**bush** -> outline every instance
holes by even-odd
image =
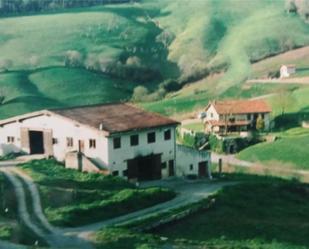
[[[20,166],[30,174],[34,181],[42,185],[60,187],[68,188],[85,189],[96,189],[113,190],[117,190],[125,188],[134,188],[134,185],[118,177],[106,176],[96,173],[92,173],[80,172],[76,170],[72,169],[67,169],[61,164],[56,161],[51,159],[52,160],[34,160],[30,162],[20,165]]]
[[[85,224],[115,217],[129,213],[137,210],[146,208],[162,202],[167,201],[175,197],[175,193],[166,189],[156,188],[152,188],[148,189],[125,189],[116,193],[110,198],[99,200],[89,204],[79,204],[71,206],[67,206],[53,210],[48,208],[46,211],[48,217],[51,222],[56,225],[67,226],[77,226]]]

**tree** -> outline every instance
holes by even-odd
[[[140,58],[136,56],[130,56],[132,57],[128,57],[128,59],[126,61],[126,65],[132,67],[141,67],[142,65]]]
[[[309,18],[309,1],[307,0],[300,0],[296,1],[297,6],[297,10],[300,16],[306,20],[308,20]]]
[[[286,11],[289,13],[296,13],[297,11],[297,7],[295,3],[295,0],[286,0],[285,7]]]
[[[81,53],[79,51],[73,50],[68,50],[65,54],[65,58],[64,62],[66,66],[75,67],[77,67],[82,66],[83,62],[83,58]]]
[[[265,127],[265,122],[261,115],[259,115],[256,121],[256,130],[261,131],[263,131]]]
[[[1,71],[5,71],[9,70],[10,66],[11,68],[13,64],[11,60],[7,59],[0,59],[0,73]]]
[[[295,104],[295,100],[291,92],[286,89],[282,88],[278,93],[274,99],[275,101],[275,103],[274,103],[277,108],[278,109],[280,110],[280,114],[283,116],[288,108],[290,107],[290,108],[294,106]]]
[[[147,96],[149,93],[148,89],[143,86],[136,86],[138,87],[134,88],[132,99],[134,101],[143,101]]]
[[[6,97],[6,92],[3,88],[1,89],[0,90],[0,104],[1,106],[4,102]]]
[[[38,66],[39,62],[39,57],[35,55],[33,55],[29,58],[29,62],[31,67],[36,68]]]

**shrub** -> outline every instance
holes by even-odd
[[[133,92],[132,99],[133,101],[137,101],[136,102],[145,100],[145,98],[149,93],[148,89],[146,87],[142,86],[138,86],[136,87],[135,87]]]
[[[78,51],[74,50],[68,50],[65,54],[64,62],[65,66],[74,67],[79,67],[83,65],[83,58],[82,54]]]

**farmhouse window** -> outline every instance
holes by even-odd
[[[131,135],[130,140],[131,147],[132,146],[137,146],[139,143],[139,136],[137,135]]]
[[[96,140],[94,139],[89,139],[89,148],[91,148],[95,149],[96,147]]]
[[[119,171],[113,171],[112,175],[115,176],[119,176]]]
[[[150,134],[149,132],[147,136],[148,138],[148,143],[155,143],[156,141],[156,136],[155,132],[150,132]]]
[[[119,137],[117,137],[113,139],[113,145],[114,149],[118,149],[121,148],[121,138]]]
[[[190,167],[190,171],[193,171],[193,164],[191,164]]]
[[[67,137],[67,147],[73,147],[74,143],[73,138],[71,137]]]
[[[57,138],[53,138],[52,141],[53,144],[57,144],[58,143],[58,139]]]
[[[7,138],[7,142],[10,143],[14,143],[15,141],[15,137],[11,136],[8,136]]]
[[[247,116],[247,120],[251,120],[251,114],[248,114]]]
[[[265,118],[265,114],[263,114],[261,116],[263,120]]]
[[[169,129],[170,130],[166,130],[164,133],[164,140],[170,140],[171,138],[171,130]]]

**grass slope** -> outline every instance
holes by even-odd
[[[81,69],[71,69],[63,68],[65,53],[69,50],[76,50],[80,52],[85,62],[94,61],[104,62],[111,61],[124,65],[129,57],[138,57],[142,66],[155,71],[162,76],[162,80],[173,78],[191,81],[194,76],[198,78],[210,71],[226,69],[226,73],[217,79],[201,83],[200,87],[207,90],[198,94],[188,94],[177,98],[173,95],[161,102],[145,104],[146,109],[168,114],[193,110],[196,106],[203,106],[209,99],[222,94],[228,89],[242,82],[251,75],[251,62],[289,49],[296,46],[309,45],[309,27],[296,15],[284,13],[284,1],[255,0],[244,4],[243,0],[206,1],[170,0],[144,0],[139,3],[102,6],[72,10],[65,12],[20,17],[0,18],[1,37],[0,42],[0,59],[10,59],[13,63],[11,68],[14,72],[0,74],[0,86],[8,92],[6,105],[0,107],[0,116],[4,117],[48,107],[116,101],[130,98],[133,88],[138,84],[129,80],[121,80]],[[145,85],[152,90],[156,88],[158,81],[152,81]]]
[[[264,143],[253,146],[246,149],[240,152],[238,156],[241,159],[251,161],[256,161],[260,162],[265,163],[270,166],[277,167],[283,167],[300,169],[309,170],[309,152],[307,146],[309,142],[309,130],[304,129],[295,128],[278,135],[280,139],[274,142],[270,143]]]
[[[308,185],[304,185],[287,181],[259,177],[235,186],[226,187],[214,197],[215,201],[214,205],[209,209],[186,218],[178,222],[159,229],[158,234],[177,240],[184,239],[203,242],[211,248],[301,248],[307,248],[309,245],[308,223],[307,225],[309,205],[308,198]]]
[[[30,174],[38,185],[41,195],[44,210],[49,221],[56,225],[63,226],[77,226],[96,222],[115,217],[154,205],[172,199],[176,194],[170,190],[158,188],[138,189],[123,179],[99,174],[89,173],[82,173],[76,170],[65,169],[62,165],[52,160],[37,160],[22,165],[20,166]]]

